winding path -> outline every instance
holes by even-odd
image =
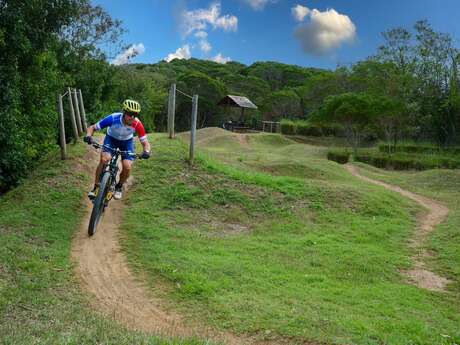
[[[113,201],[107,209],[94,236],[88,238],[87,229],[92,206],[89,201],[85,201],[87,209],[86,215],[72,243],[72,259],[75,264],[76,274],[81,283],[82,287],[92,295],[91,303],[95,309],[127,326],[128,328],[166,337],[196,337],[225,343],[230,345],[253,344],[263,345],[282,344],[290,344],[290,339],[272,339],[268,341],[263,341],[252,337],[238,336],[228,332],[219,332],[198,324],[186,322],[182,316],[168,309],[160,299],[133,276],[123,255],[118,244],[119,239],[118,224],[122,222],[123,202]],[[429,271],[425,267],[424,260],[429,254],[421,248],[425,240],[435,226],[444,220],[448,213],[448,209],[435,201],[415,194],[394,186],[362,176],[353,165],[346,165],[345,168],[354,175],[368,182],[376,184],[399,193],[414,200],[424,206],[429,211],[421,216],[415,233],[410,245],[418,252],[413,258],[415,266],[410,270],[404,272],[408,278],[410,282],[420,287],[436,291],[443,291],[449,281]],[[92,153],[91,159],[94,168],[96,164],[97,157]],[[93,170],[88,167],[83,167],[86,171]],[[307,342],[300,342],[304,344],[316,344]]]
[[[444,292],[446,285],[451,281],[426,269],[425,261],[430,255],[423,247],[428,235],[433,231],[436,226],[445,220],[448,214],[448,208],[436,201],[405,190],[399,187],[361,175],[356,167],[350,164],[345,164],[345,169],[355,176],[367,182],[381,186],[387,189],[398,193],[422,205],[427,210],[418,217],[417,227],[410,242],[410,246],[417,252],[412,258],[414,263],[412,269],[401,272],[407,276],[409,282],[419,287],[434,291]]]
[[[182,316],[168,309],[155,294],[135,278],[130,271],[125,258],[120,249],[118,224],[121,224],[124,206],[122,201],[112,201],[100,221],[97,231],[92,237],[88,237],[87,229],[92,207],[90,200],[85,200],[87,211],[78,231],[73,239],[71,256],[75,266],[76,275],[81,285],[91,296],[89,300],[93,308],[121,323],[130,329],[165,337],[186,338],[192,337],[211,340],[217,343],[224,343],[230,345],[241,345],[246,344],[263,345],[290,344],[290,339],[272,339],[266,341],[253,337],[217,331],[197,323],[186,322]],[[91,166],[80,167],[87,172],[91,171],[97,164],[97,157],[94,152],[89,152]],[[318,345],[313,342],[301,341],[305,345]]]

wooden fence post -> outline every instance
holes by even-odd
[[[194,154],[195,139],[196,133],[197,114],[198,106],[198,95],[194,95],[192,101],[192,111],[191,126],[190,145],[189,160],[189,164],[193,166]]]
[[[81,89],[78,90],[78,95],[80,107],[81,113],[83,130],[86,132],[87,126],[86,113],[85,111],[83,99]]]
[[[79,136],[79,132],[76,121],[75,116],[74,110],[72,102],[72,98],[70,86],[68,89],[68,95],[70,111],[70,116],[73,130],[74,136],[74,142],[75,144],[78,140]]]
[[[80,136],[83,132],[83,128],[80,114],[78,100],[77,101],[76,89],[73,89],[72,94],[72,99],[75,112],[76,121],[79,134]]]
[[[175,137],[175,128],[174,124],[175,120],[175,114],[176,94],[176,84],[172,84],[170,90],[169,98],[168,111],[168,128],[169,138],[172,138],[171,139]]]
[[[57,107],[59,119],[59,131],[60,139],[61,155],[61,159],[64,160],[66,159],[66,142],[65,131],[64,116],[62,100],[62,96],[58,95],[57,103]]]

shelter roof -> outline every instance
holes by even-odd
[[[218,102],[218,106],[219,105],[244,108],[257,109],[257,106],[246,97],[241,96],[229,95],[228,95]]]

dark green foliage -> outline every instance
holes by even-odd
[[[262,110],[266,118],[276,121],[282,118],[295,119],[300,118],[302,113],[301,108],[300,99],[298,95],[292,90],[288,89],[283,90],[274,92],[270,94],[266,97],[262,106]]]
[[[303,136],[314,136],[318,137],[323,136],[329,136],[344,137],[344,130],[342,126],[337,124],[332,124],[320,123],[309,121],[301,120],[297,120],[281,119],[281,134],[291,135],[295,134]]]
[[[348,163],[351,153],[345,150],[329,150],[327,154],[327,159],[330,160],[334,161],[340,164],[344,164]]]
[[[107,63],[102,61],[92,62],[95,57],[104,58],[95,45],[108,36],[114,40],[119,33],[119,22],[113,21],[100,7],[93,7],[88,0],[40,1],[39,0],[2,2],[0,16],[0,94],[2,106],[0,110],[0,192],[10,188],[32,167],[34,162],[57,143],[57,122],[56,99],[58,94],[63,92],[66,86],[83,88],[88,101],[86,110],[92,111],[97,107],[104,88],[108,83]]]
[[[322,70],[313,68],[307,68],[275,62],[256,62],[242,72],[244,75],[257,77],[266,81],[270,86],[273,91],[277,91],[287,87],[295,87],[303,85],[308,79]]]
[[[433,154],[429,155],[425,154],[413,154],[398,152],[394,154],[372,151],[362,151],[357,153],[354,158],[357,161],[369,164],[379,168],[399,170],[424,170],[437,168],[456,169],[460,168],[460,158],[455,156],[448,156],[437,154]]]
[[[353,148],[356,154],[357,148],[362,141],[366,136],[373,122],[378,110],[375,97],[373,95],[365,93],[345,93],[340,95],[330,96],[325,100],[323,107],[318,112],[314,121],[320,123],[335,123],[343,125],[349,143]]]
[[[292,135],[296,134],[296,129],[295,122],[291,120],[286,119],[282,119],[281,122],[281,133],[284,134],[288,135]]]
[[[213,79],[205,74],[198,72],[190,72],[179,77],[177,83],[177,87],[182,91],[190,95],[199,94],[199,109],[197,123],[199,128],[211,126],[219,126],[223,121],[223,108],[216,105],[227,93],[227,90],[224,84],[218,80]],[[176,105],[178,110],[176,116],[176,125],[178,131],[190,130],[191,108],[191,100],[182,96],[177,98]]]
[[[380,152],[389,153],[399,152],[414,153],[426,153],[431,154],[436,153],[455,154],[460,155],[460,147],[441,147],[436,145],[432,145],[424,144],[426,145],[410,144],[399,144],[396,146],[390,146],[387,144],[379,144],[378,148]]]

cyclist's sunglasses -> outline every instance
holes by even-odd
[[[138,115],[137,113],[127,112],[124,113],[129,116],[134,118],[135,117]]]

